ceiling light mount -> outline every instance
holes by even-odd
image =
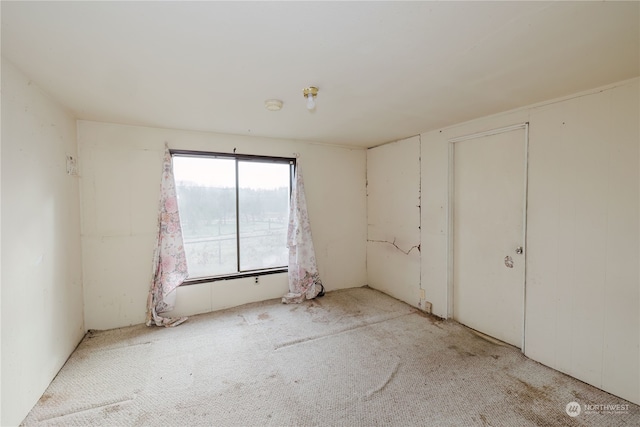
[[[269,99],[265,101],[265,108],[270,111],[278,111],[282,108],[283,104],[284,103],[280,100],[274,99]]]
[[[306,98],[307,102],[307,109],[312,110],[315,108],[315,99],[317,96],[319,89],[316,87],[312,86],[303,89],[303,96]]]

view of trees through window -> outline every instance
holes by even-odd
[[[224,275],[242,272],[287,266],[286,236],[291,176],[291,165],[286,159],[274,161],[257,158],[253,159],[174,154],[173,164],[181,223],[190,279]]]

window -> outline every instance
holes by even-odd
[[[172,154],[176,189],[189,275],[187,282],[193,282],[286,271],[288,259],[286,244],[290,190],[295,159],[180,151],[173,150]]]

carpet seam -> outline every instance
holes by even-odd
[[[338,335],[355,330],[376,325],[382,323],[410,315],[414,314],[416,313],[406,313],[404,314],[387,318],[377,321],[369,323],[365,323],[326,334],[322,334],[314,336],[301,338],[296,340],[291,341],[275,346],[273,350],[280,350],[280,349],[296,345],[314,341],[325,338]]]

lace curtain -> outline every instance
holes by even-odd
[[[161,185],[158,222],[158,232],[153,260],[153,276],[148,296],[146,326],[176,326],[187,320],[187,316],[175,318],[161,316],[160,314],[174,309],[176,289],[188,276],[186,258],[179,215],[171,155],[168,147],[165,143],[165,149]]]
[[[283,303],[299,303],[305,300],[324,295],[324,290],[317,267],[306,202],[303,179],[299,163],[297,164],[292,190],[287,237],[287,244],[289,251],[288,278],[289,284],[289,292],[281,298]]]

